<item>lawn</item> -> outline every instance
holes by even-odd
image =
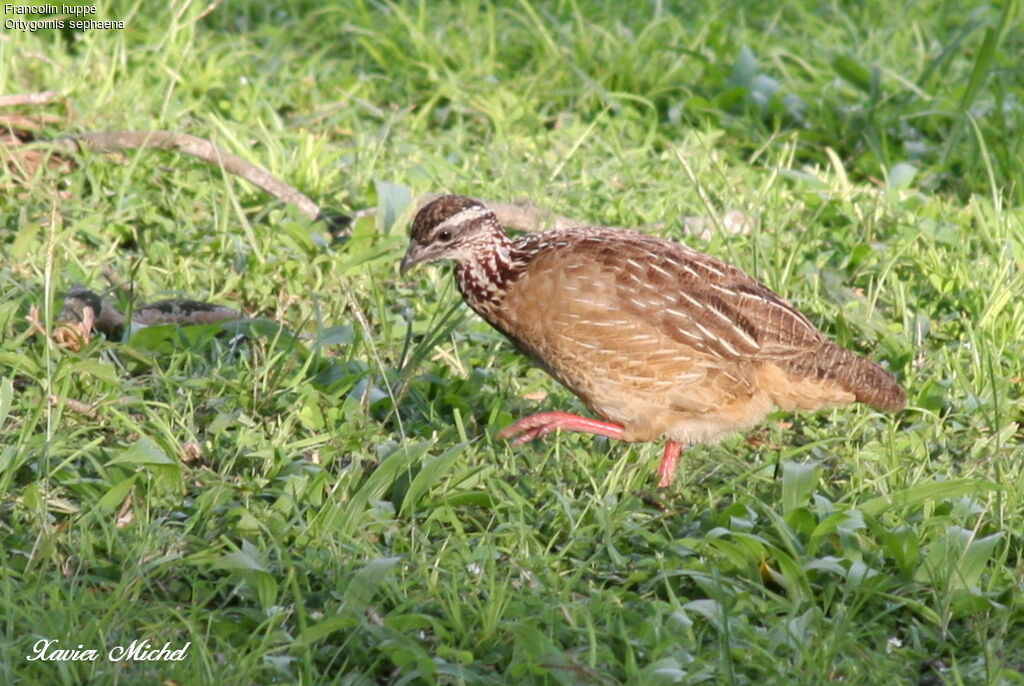
[[[1021,3],[686,2],[588,0],[430,3],[178,0],[170,3],[103,2],[85,19],[123,21],[124,29],[0,29],[0,95],[57,92],[44,102],[0,108],[0,682],[7,684],[920,684],[1024,684],[1024,77]],[[670,237],[736,264],[786,297],[838,342],[890,368],[908,392],[909,408],[893,415],[863,407],[771,416],[755,430],[685,452],[675,485],[655,488],[660,447],[565,434],[513,448],[493,434],[529,411],[586,409],[463,306],[446,266],[397,273],[416,196],[451,191]],[[155,327],[66,348],[50,340],[66,291],[77,284],[104,291],[122,307],[179,295],[241,309],[252,320],[233,325]],[[212,164],[172,150],[68,151],[46,141],[87,132],[161,129],[205,138],[304,192],[334,219],[328,226]],[[184,652],[184,659],[134,660],[117,652],[141,641]],[[95,659],[36,659],[39,645],[95,652]],[[47,19],[9,11],[4,22]]]

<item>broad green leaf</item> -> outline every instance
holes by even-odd
[[[782,468],[782,490],[783,512],[787,513],[807,505],[818,482],[819,467],[814,463],[800,463],[786,462]]]
[[[917,173],[917,169],[914,165],[907,163],[896,163],[889,171],[886,181],[886,187],[887,191],[892,192],[903,190],[910,187]]]
[[[428,686],[434,686],[437,682],[435,678],[437,667],[433,654],[427,651],[419,641],[408,636],[386,631],[387,639],[379,643],[379,649],[386,657],[386,659],[407,675],[406,679],[393,681],[397,684],[413,683]]]
[[[134,443],[108,462],[107,466],[119,464],[164,465],[172,465],[177,466],[177,462],[171,458],[151,439],[145,436],[140,438]]]
[[[115,511],[122,504],[134,485],[136,480],[136,474],[124,479],[113,486],[97,501],[95,507],[100,510],[107,513]]]
[[[524,620],[513,624],[510,628],[514,642],[514,655],[510,673],[522,677],[528,674],[544,674],[548,673],[545,665],[553,665],[559,655],[559,651],[546,634],[533,624]]]
[[[357,616],[362,616],[373,597],[378,591],[400,558],[396,557],[385,557],[371,560],[354,575],[343,594],[343,606],[345,611]]]
[[[829,572],[836,575],[841,578],[847,576],[847,570],[841,563],[841,559],[834,556],[826,556],[821,558],[817,558],[803,564],[803,569],[807,571],[822,571]]]
[[[314,256],[322,246],[323,240],[322,235],[313,230],[309,221],[298,221],[291,219],[285,219],[279,223],[277,229],[283,237],[287,237],[298,250],[308,256]]]
[[[248,574],[246,580],[252,587],[258,599],[261,609],[265,611],[277,604],[278,583],[274,576],[267,572],[259,571]]]
[[[838,56],[832,62],[833,70],[852,85],[866,93],[871,93],[871,73],[866,67],[852,57],[846,56]]]
[[[918,535],[914,530],[906,526],[901,526],[891,530],[884,529],[879,532],[885,554],[895,562],[904,574],[909,574],[915,570],[920,561],[920,547]]]
[[[224,555],[213,564],[213,568],[234,571],[247,571],[270,572],[257,548],[247,541],[243,541],[241,549]]]
[[[833,513],[820,522],[811,533],[807,546],[808,555],[815,555],[819,546],[824,538],[837,531],[852,531],[865,528],[865,525],[861,511],[856,510]]]
[[[328,617],[309,627],[299,635],[298,640],[299,644],[309,644],[321,639],[337,631],[354,628],[361,623],[361,619],[349,614]]]
[[[309,394],[304,399],[301,406],[298,411],[298,417],[301,424],[307,429],[314,432],[318,432],[323,430],[325,425],[323,414],[320,409],[317,397],[313,394]]]
[[[39,364],[31,357],[19,351],[7,350],[5,351],[0,351],[0,366],[7,367],[13,372],[23,374],[34,379],[38,378],[44,373]]]
[[[982,43],[980,47],[975,54],[975,59],[971,74],[958,107],[960,113],[967,112],[976,99],[988,77],[1001,33],[996,29],[991,27],[986,29]]]
[[[789,596],[794,599],[801,598],[813,598],[810,581],[804,568],[786,551],[777,547],[769,552],[768,559],[779,567],[779,572],[784,580],[784,585]]]
[[[467,445],[466,443],[460,443],[453,446],[440,455],[425,460],[421,469],[412,480],[403,500],[400,510],[403,515],[408,515],[427,491],[437,485],[440,480],[444,478]]]
[[[116,368],[112,364],[91,359],[84,359],[74,363],[72,368],[76,374],[88,375],[107,382],[111,384],[119,384],[121,380]]]
[[[685,611],[695,613],[705,618],[717,627],[721,628],[721,624],[724,619],[724,615],[720,603],[711,599],[700,599],[688,602],[682,607]]]
[[[719,565],[723,562],[739,570],[748,569],[757,564],[763,556],[763,547],[761,552],[751,550],[738,542],[724,538],[720,538],[707,542],[708,553],[714,552],[716,558],[720,560]]]
[[[254,536],[258,535],[262,527],[261,521],[251,513],[249,509],[240,505],[230,509],[226,514],[228,521],[233,522],[235,531],[242,535],[249,535]]]
[[[668,657],[658,660],[644,667],[639,673],[637,683],[641,683],[647,685],[665,685],[681,683],[686,676],[686,672],[676,658]]]
[[[13,381],[7,377],[3,377],[0,381],[0,427],[2,427],[9,414],[13,404]]]
[[[0,453],[0,474],[4,474],[11,466],[15,461],[17,453],[13,446],[6,446]],[[0,492],[6,490],[6,484],[2,481],[0,481]]]
[[[737,57],[733,64],[728,83],[732,85],[748,89],[752,87],[755,77],[761,73],[757,58],[751,48],[746,45],[741,46]]]
[[[329,327],[318,332],[313,347],[318,348],[325,346],[336,345],[346,345],[351,343],[353,339],[353,327],[349,325],[337,325]]]
[[[856,509],[870,516],[877,516],[882,512],[891,507],[913,507],[931,501],[941,500],[968,495],[976,495],[982,492],[1003,489],[1000,485],[992,482],[978,479],[964,479],[949,481],[927,482],[917,484],[906,489],[894,492],[890,495],[877,497],[859,505]]]
[[[945,535],[930,545],[923,564],[915,577],[918,581],[929,581],[938,587],[951,590],[962,589],[972,589],[976,587],[986,566],[991,559],[993,551],[1002,537],[1002,532],[976,539],[976,532],[957,526],[953,526],[946,530]]]
[[[403,185],[381,180],[374,180],[378,202],[377,217],[382,233],[389,234],[400,215],[412,204],[412,194],[410,189]]]
[[[330,530],[340,536],[353,535],[366,520],[370,502],[379,500],[394,486],[398,479],[411,471],[411,465],[415,463],[428,451],[432,444],[429,440],[414,444],[403,444],[386,457],[365,479],[347,503],[323,510],[316,523],[316,529]]]

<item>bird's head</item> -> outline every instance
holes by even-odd
[[[444,195],[430,202],[418,211],[412,224],[410,244],[399,269],[403,275],[413,267],[421,263],[442,260],[450,260],[460,263],[474,259],[480,250],[492,245],[497,236],[504,236],[496,216],[479,201],[460,195]]]

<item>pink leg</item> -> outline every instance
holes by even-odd
[[[658,469],[659,480],[658,487],[665,488],[671,485],[682,448],[681,443],[670,440],[666,442],[662,460]]]
[[[513,445],[520,445],[553,432],[560,429],[587,433],[604,436],[613,439],[622,440],[624,433],[623,427],[617,424],[588,418],[564,412],[548,412],[530,415],[521,419],[497,433],[498,438],[507,439],[514,438]]]
[[[520,445],[558,430],[575,431],[599,435],[618,440],[623,440],[624,430],[622,426],[614,423],[597,420],[563,412],[549,412],[530,415],[521,419],[497,433],[497,437],[503,439],[513,439],[513,445]],[[665,488],[671,485],[679,458],[683,447],[679,442],[668,440],[665,446],[663,457],[658,469],[659,481],[658,488]]]

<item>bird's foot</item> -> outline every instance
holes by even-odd
[[[584,417],[564,412],[548,412],[530,415],[521,419],[497,433],[497,437],[504,439],[513,439],[513,445],[520,445],[558,430],[575,431],[599,435],[618,440],[622,440],[624,435],[624,428],[617,424]]]
[[[513,445],[520,445],[558,430],[574,431],[599,435],[618,440],[624,440],[624,428],[618,424],[597,420],[563,412],[549,412],[530,415],[499,431],[497,437],[503,439],[512,439]],[[659,482],[657,487],[665,488],[671,485],[682,448],[680,442],[668,440],[665,446],[663,457],[658,469]]]
[[[679,458],[682,451],[682,445],[676,441],[670,440],[666,442],[662,460],[658,469],[659,480],[658,487],[665,488],[671,485]]]

